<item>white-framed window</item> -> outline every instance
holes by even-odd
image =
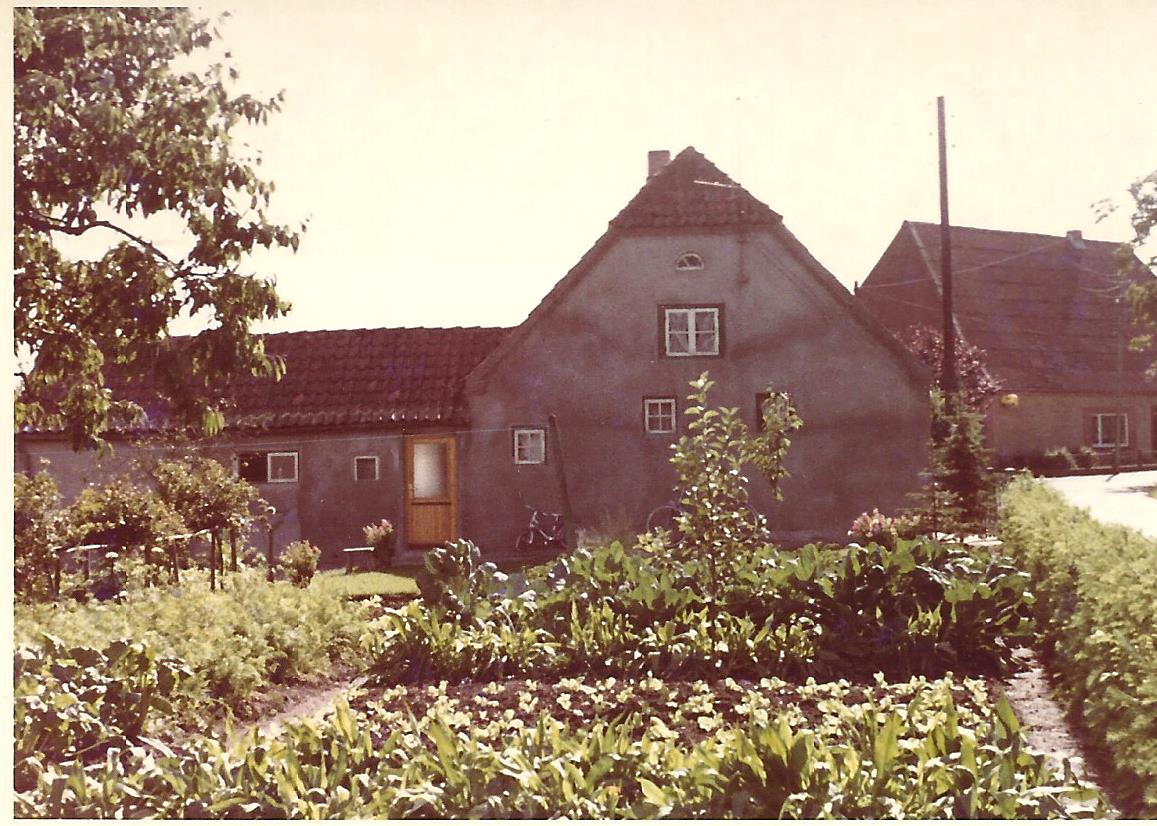
[[[672,398],[644,398],[644,420],[645,432],[651,434],[669,434],[675,432],[676,416],[676,400]]]
[[[376,456],[358,456],[354,458],[354,477],[355,481],[373,481],[379,479],[379,468],[378,457]]]
[[[1115,413],[1097,413],[1092,415],[1092,435],[1094,447],[1114,447],[1118,442],[1118,433],[1120,433],[1120,446],[1127,446],[1129,442],[1129,430],[1128,415],[1123,413],[1119,415]],[[1118,422],[1121,427],[1118,431]]]
[[[268,457],[268,482],[296,482],[298,478],[298,452],[269,452]]]
[[[237,454],[234,459],[235,472],[238,477],[252,483],[289,483],[298,481],[298,451],[273,451],[271,452],[254,452]]]
[[[720,354],[721,331],[720,326],[720,307],[663,307],[663,335],[665,354],[672,357],[705,356],[716,356]]]
[[[704,269],[704,261],[702,257],[699,253],[693,251],[689,251],[681,254],[676,261],[675,266],[676,271],[684,272],[687,271],[695,271]]]
[[[545,430],[541,428],[513,428],[513,459],[515,464],[544,464],[546,457],[546,437]]]

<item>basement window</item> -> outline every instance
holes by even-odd
[[[277,451],[275,452],[257,452],[237,454],[234,460],[236,474],[239,478],[252,483],[289,483],[298,481],[298,453],[294,451]]]
[[[546,453],[545,430],[539,428],[513,428],[513,459],[515,464],[545,464]]]
[[[1128,414],[1105,413],[1098,413],[1092,415],[1091,428],[1094,447],[1115,447],[1118,443],[1118,433],[1120,436],[1120,446],[1127,446],[1129,442]]]

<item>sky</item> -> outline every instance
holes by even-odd
[[[865,0],[654,2],[638,0],[450,0],[323,3],[286,0],[199,6],[205,16],[231,11],[218,30],[241,75],[239,89],[263,96],[285,91],[284,109],[265,126],[240,135],[262,153],[261,173],[276,183],[273,216],[287,222],[310,221],[299,251],[252,258],[251,271],[276,276],[280,294],[294,305],[290,316],[261,326],[262,331],[399,326],[516,325],[596,240],[645,180],[647,150],[695,147],[783,217],[786,225],[848,289],[864,279],[905,219],[939,221],[935,97],[946,97],[952,223],[962,225],[1121,240],[1128,238],[1127,210],[1098,223],[1094,202],[1123,198],[1127,184],[1157,167],[1157,95],[1153,84],[1152,32],[1157,30],[1157,3],[1147,0],[1024,2]]]

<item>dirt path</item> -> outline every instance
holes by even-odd
[[[1020,649],[1026,665],[1022,670],[1003,681],[1006,695],[1022,727],[1025,738],[1032,749],[1052,755],[1059,765],[1062,760],[1068,759],[1074,771],[1081,780],[1105,792],[1105,788],[1094,766],[1090,765],[1089,752],[1067,719],[1064,710],[1052,696],[1052,687],[1047,674],[1034,652]]]

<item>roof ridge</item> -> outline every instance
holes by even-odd
[[[1010,230],[971,226],[959,224],[950,224],[951,230],[963,230],[971,232],[977,232],[1008,236],[1008,235],[1029,236],[1063,241],[1067,239],[1067,234],[1056,235],[1054,234],[1021,230]],[[1081,240],[1088,244],[1103,244],[1115,246],[1120,246],[1123,242],[1119,241],[1101,240],[1085,237],[1082,232]],[[939,228],[940,222],[905,219],[904,223],[915,226]]]

